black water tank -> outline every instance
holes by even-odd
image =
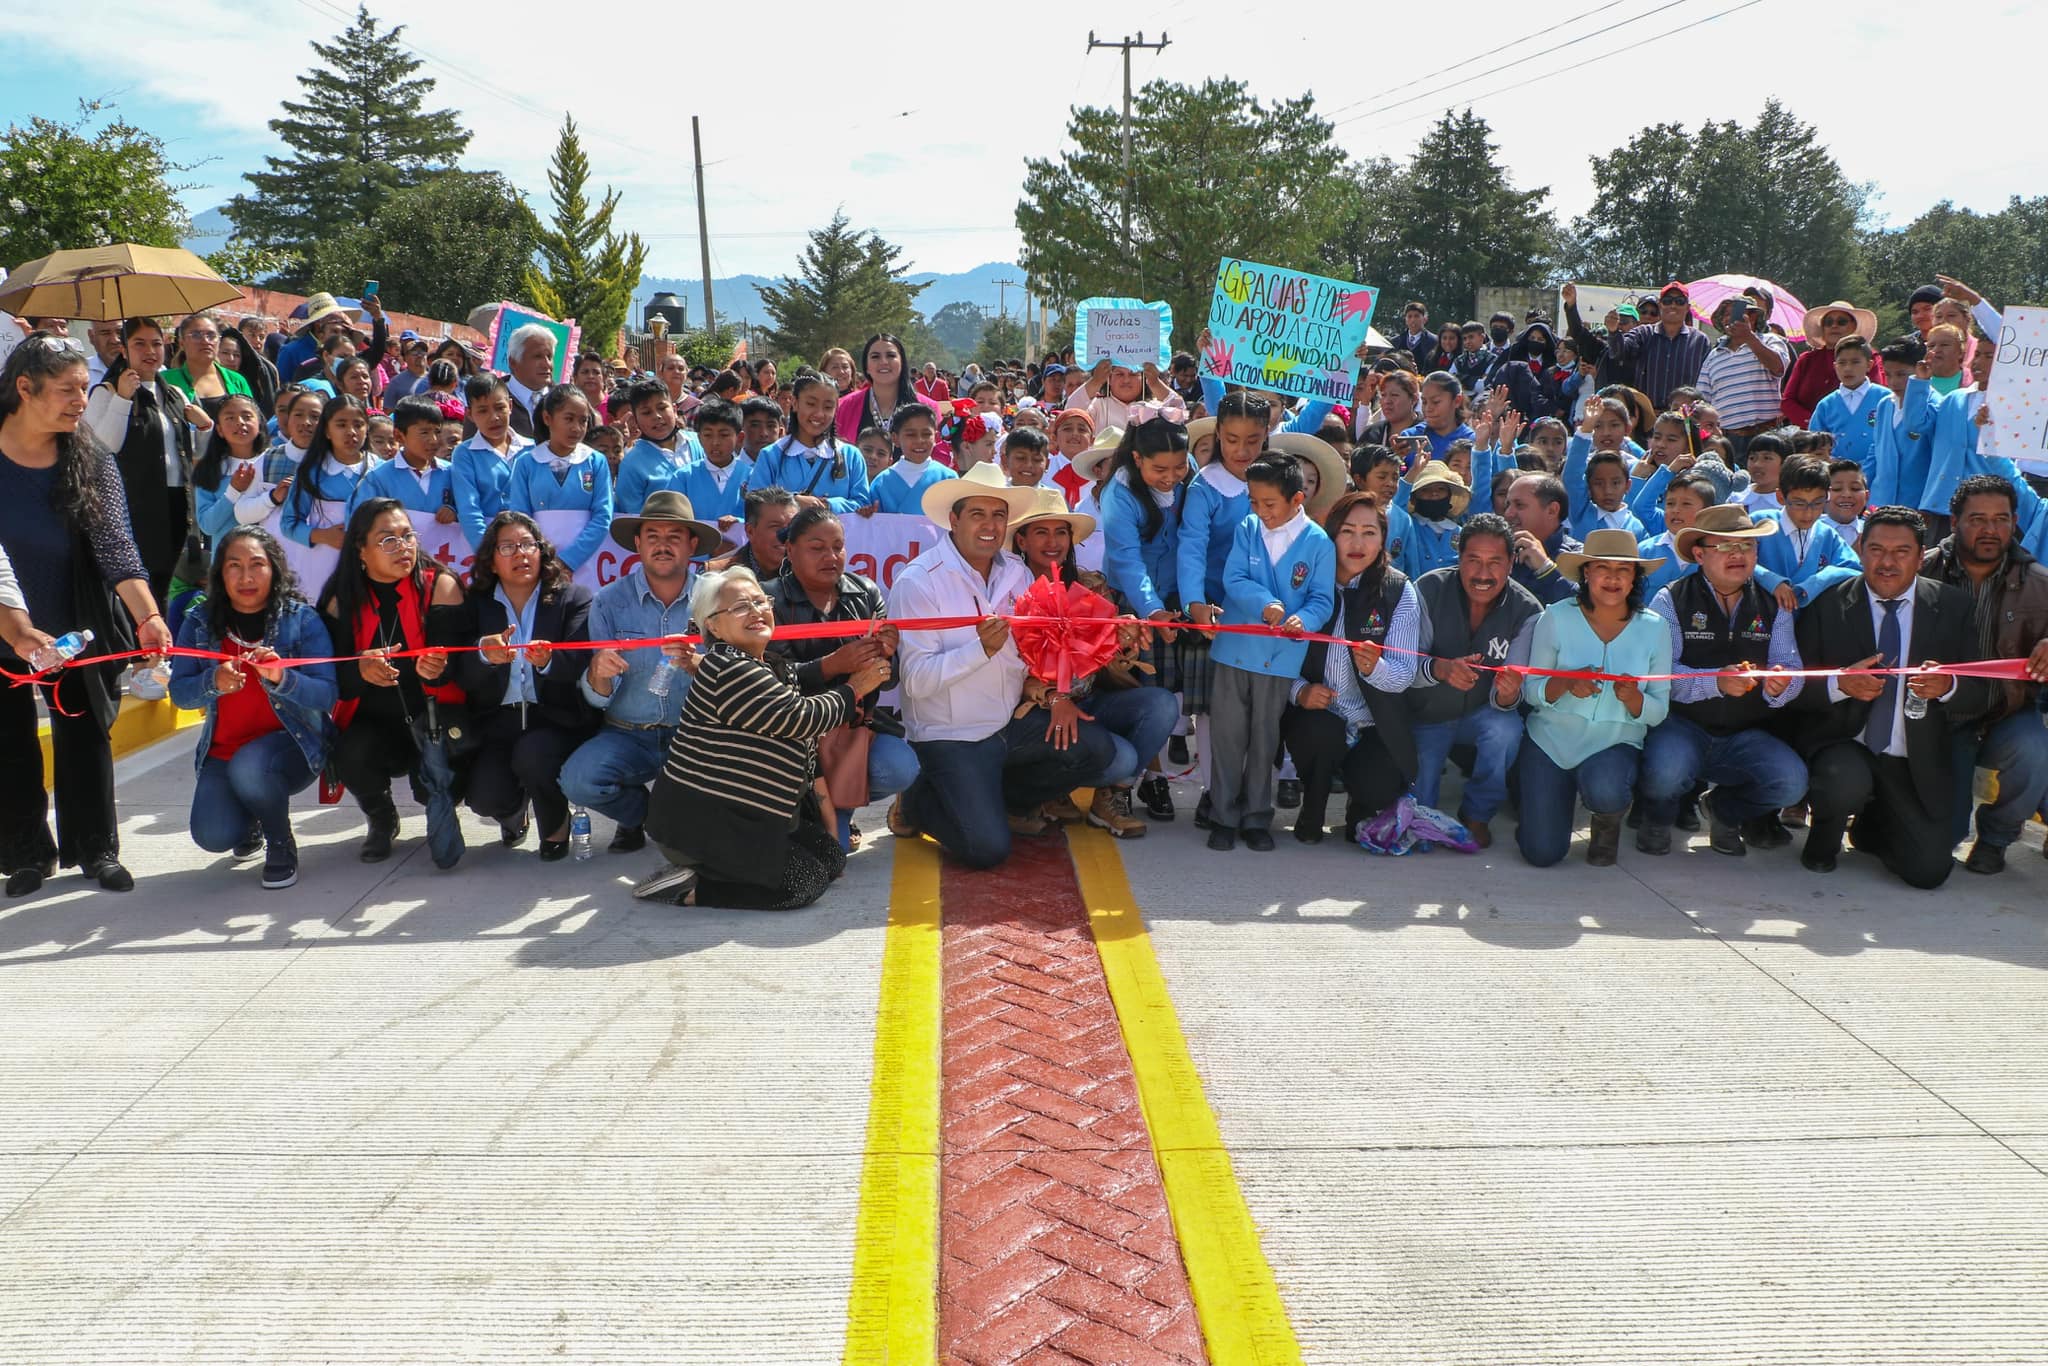
[[[647,330],[652,331],[652,322],[657,316],[666,319],[670,333],[681,333],[687,329],[687,307],[674,293],[664,291],[656,294],[650,299],[644,310],[644,319]]]

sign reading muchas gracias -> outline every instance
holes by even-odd
[[[1081,301],[1076,307],[1075,353],[1082,368],[1090,369],[1103,358],[1118,366],[1140,369],[1149,362],[1164,371],[1170,363],[1170,340],[1173,322],[1171,306],[1163,301],[1144,302],[1133,298],[1096,297]]]
[[[1992,454],[2009,458],[2034,470],[2048,470],[2048,309],[2015,307],[2003,312],[1993,373],[1985,400],[1991,409],[1990,444]]]
[[[1358,370],[1357,349],[1366,341],[1378,293],[1375,288],[1227,257],[1219,263],[1208,323],[1211,340],[1201,360],[1206,372],[1224,381],[1290,396],[1346,403],[1354,392]]]

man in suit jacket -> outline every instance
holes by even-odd
[[[1427,306],[1420,301],[1412,300],[1405,305],[1403,314],[1405,333],[1394,343],[1414,356],[1419,372],[1426,375],[1438,367],[1439,343],[1429,327]]]
[[[1856,819],[1856,847],[1879,855],[1890,870],[1911,886],[1930,890],[1945,881],[1953,866],[1953,730],[1984,711],[1989,693],[1985,680],[1929,672],[1911,676],[1844,675],[1803,691],[1800,706],[1815,713],[1796,738],[1810,769],[1811,828],[1800,862],[1813,871],[1833,871],[1844,831]],[[1918,576],[1927,531],[1917,511],[1897,506],[1877,509],[1865,521],[1862,577],[1833,585],[1797,617],[1796,636],[1807,667],[1845,669],[1899,666],[1910,661],[1956,663],[1978,658],[1971,593]]]
[[[512,396],[512,429],[527,440],[536,440],[534,415],[541,399],[554,380],[556,372],[555,338],[540,324],[527,324],[516,330],[508,341],[506,352],[508,371],[507,386]]]

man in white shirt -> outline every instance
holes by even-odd
[[[1990,694],[1985,680],[1929,671],[1910,674],[1843,673],[1830,678],[1826,688],[1807,686],[1796,705],[1804,714],[1788,736],[1808,761],[1812,826],[1800,862],[1811,871],[1833,871],[1844,833],[1854,819],[1854,847],[1878,855],[1892,873],[1916,888],[1931,889],[1945,881],[1953,867],[1954,729],[1984,711]],[[1865,519],[1861,577],[1835,584],[1799,612],[1795,626],[1800,658],[1812,669],[1866,670],[1967,662],[1979,657],[1971,592],[1920,577],[1926,525],[1913,509],[1885,506]]]
[[[1769,329],[1768,322],[1774,303],[1770,290],[1754,284],[1741,295],[1724,301],[1714,310],[1713,323],[1725,335],[1702,362],[1697,385],[1721,418],[1722,428],[1740,459],[1746,454],[1749,439],[1782,423],[1782,383],[1792,361],[1788,343]]]
[[[942,630],[906,629],[899,650],[900,695],[907,737],[920,762],[919,776],[890,809],[889,827],[899,838],[928,833],[953,857],[973,868],[993,867],[1008,858],[1013,833],[1038,834],[1046,827],[1039,808],[1083,785],[1108,766],[1115,753],[1110,735],[1081,718],[1071,699],[1015,717],[1028,672],[1005,619],[1031,581],[1029,571],[1007,547],[1009,522],[1033,506],[1034,490],[1007,486],[993,464],[983,463],[957,479],[943,481],[926,490],[921,509],[928,520],[948,528],[948,535],[898,574],[889,595],[890,618],[977,617],[979,625]]]

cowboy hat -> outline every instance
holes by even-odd
[[[1753,518],[1747,508],[1736,504],[1718,504],[1702,510],[1693,525],[1677,532],[1673,539],[1674,551],[1682,563],[1693,563],[1693,549],[1699,541],[1710,536],[1740,539],[1756,539],[1778,534],[1779,524],[1775,518]]]
[[[1812,340],[1822,337],[1821,322],[1829,313],[1847,313],[1855,319],[1853,331],[1863,337],[1875,347],[1878,343],[1878,319],[1874,311],[1857,307],[1845,301],[1839,300],[1825,305],[1808,309],[1803,320],[1803,334]]]
[[[1081,477],[1091,483],[1102,477],[1106,465],[1122,441],[1123,429],[1112,426],[1102,430],[1091,447],[1073,458],[1071,462],[1072,466]]]
[[[1217,419],[1213,417],[1202,417],[1190,421],[1186,426],[1190,450],[1203,437],[1212,435],[1217,424]],[[1212,445],[1209,459],[1214,460],[1214,450]]]
[[[921,498],[921,510],[924,517],[943,529],[949,525],[953,510],[962,502],[979,497],[1000,499],[1005,502],[1011,519],[1020,518],[1030,511],[1035,501],[1035,489],[1008,485],[1001,471],[991,462],[982,462],[954,479],[942,480],[927,488]]]
[[[1627,385],[1614,384],[1598,391],[1600,397],[1618,397],[1631,409],[1632,431],[1646,431],[1654,428],[1657,411],[1649,397],[1640,390]]]
[[[309,296],[306,301],[306,317],[304,328],[310,329],[327,318],[338,316],[349,318],[353,323],[355,311],[339,305],[330,293],[321,292]]]
[[[690,528],[696,539],[698,555],[709,554],[722,544],[722,536],[715,526],[696,519],[689,498],[675,490],[660,490],[648,495],[639,514],[614,518],[609,531],[615,543],[629,550],[636,549],[635,541],[643,523],[650,521],[681,524]]]
[[[1280,432],[1268,437],[1268,449],[1312,464],[1318,472],[1319,484],[1316,497],[1307,503],[1309,517],[1319,522],[1349,486],[1348,469],[1333,447],[1318,437],[1300,432]]]
[[[1413,499],[1426,489],[1441,486],[1448,486],[1451,490],[1451,514],[1453,518],[1463,514],[1470,502],[1470,490],[1454,469],[1444,462],[1432,459],[1425,462],[1410,479],[1410,501],[1412,510]]]
[[[1078,545],[1094,533],[1098,523],[1095,517],[1070,510],[1059,490],[1041,487],[1033,490],[1034,500],[1029,510],[1023,515],[1011,521],[1009,527],[1014,545],[1016,534],[1031,523],[1045,521],[1066,521],[1069,525],[1073,545]]]
[[[1589,533],[1585,538],[1583,550],[1562,553],[1557,558],[1556,567],[1562,576],[1575,583],[1579,582],[1582,567],[1589,562],[1634,564],[1649,572],[1666,563],[1665,557],[1643,558],[1638,553],[1638,544],[1632,533],[1619,529],[1601,529]]]

